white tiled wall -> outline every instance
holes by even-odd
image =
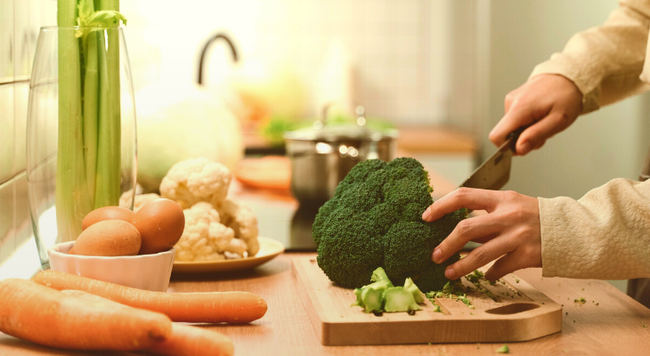
[[[27,185],[25,173],[25,148],[27,105],[29,90],[29,78],[39,27],[45,25],[55,25],[56,2],[51,0],[0,0],[0,266],[20,246],[26,242],[31,235],[27,195]]]
[[[161,79],[172,79],[179,82],[195,81],[201,45],[215,33],[223,30],[234,38],[242,59],[259,61],[269,66],[288,66],[300,77],[311,99],[309,115],[319,112],[317,95],[320,72],[331,52],[334,43],[338,43],[352,67],[353,90],[351,99],[366,106],[368,113],[402,123],[445,123],[455,109],[467,112],[467,98],[471,98],[471,83],[457,91],[458,100],[453,98],[452,83],[467,83],[467,78],[472,78],[472,56],[455,56],[452,47],[465,46],[469,49],[474,43],[458,38],[456,23],[467,23],[473,13],[456,11],[459,3],[470,4],[471,0],[242,0],[184,0],[182,6],[159,6],[158,0],[139,0],[132,2],[122,1],[121,8],[129,20],[126,33],[136,90]],[[214,84],[220,74],[230,69],[222,46],[213,46],[207,83]],[[452,66],[463,70],[451,71]]]

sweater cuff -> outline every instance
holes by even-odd
[[[572,81],[577,87],[583,95],[582,102],[582,114],[584,114],[598,110],[600,107],[599,102],[601,94],[601,89],[598,81],[591,78],[586,78],[581,73],[580,69],[564,58],[562,54],[554,54],[551,59],[537,65],[529,77],[529,80],[539,75],[546,74],[553,74],[560,75]]]
[[[559,235],[554,231],[557,226],[553,218],[553,214],[546,213],[554,210],[550,199],[538,197],[538,202],[540,217],[541,246],[542,266],[542,275],[545,277],[556,277],[560,275],[559,267],[563,265],[562,256],[565,255],[566,247],[556,241]]]

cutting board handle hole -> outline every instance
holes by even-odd
[[[515,303],[507,305],[487,310],[485,312],[490,314],[507,315],[515,314],[539,308],[539,304],[529,303]]]

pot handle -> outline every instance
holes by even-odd
[[[325,104],[322,110],[321,116],[314,124],[315,128],[319,129],[324,127],[326,125],[329,111],[332,106],[336,105],[335,101]],[[365,127],[366,122],[365,113],[365,108],[361,105],[357,105],[355,108],[356,120],[356,124],[361,127]]]
[[[228,45],[231,51],[234,63],[239,62],[238,53],[234,45],[232,40],[226,34],[222,33],[217,33],[210,39],[203,46],[201,55],[199,61],[197,81],[199,85],[203,85],[203,68],[207,51],[210,45],[214,42],[220,39],[224,40]]]

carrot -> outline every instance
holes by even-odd
[[[171,293],[147,291],[61,272],[48,270],[40,272],[32,279],[37,283],[59,290],[68,289],[81,290],[133,307],[162,313],[166,315],[173,321],[183,322],[232,323],[247,323],[261,318],[267,312],[267,305],[263,298],[249,292],[213,292],[191,293]]]
[[[196,327],[179,324],[173,324],[172,329],[172,336],[168,339],[162,342],[155,344],[147,349],[147,351],[170,356],[190,356],[199,355],[230,356],[234,354],[234,347],[232,341],[226,336],[218,332]]]
[[[226,336],[216,331],[207,330],[202,328],[178,324],[172,324],[172,332],[170,337],[163,341],[155,343],[145,350],[156,353],[169,356],[198,355],[230,356],[234,354],[234,347],[232,341]],[[61,292],[69,295],[73,295],[91,301],[109,306],[112,305],[116,307],[125,307],[124,305],[83,291],[75,290],[62,290]]]
[[[166,315],[124,306],[116,307],[90,301],[43,286],[28,280],[11,278],[0,281],[0,331],[4,333],[42,345],[59,348],[82,350],[104,350],[127,351],[142,350],[170,337],[172,332],[172,323]]]

